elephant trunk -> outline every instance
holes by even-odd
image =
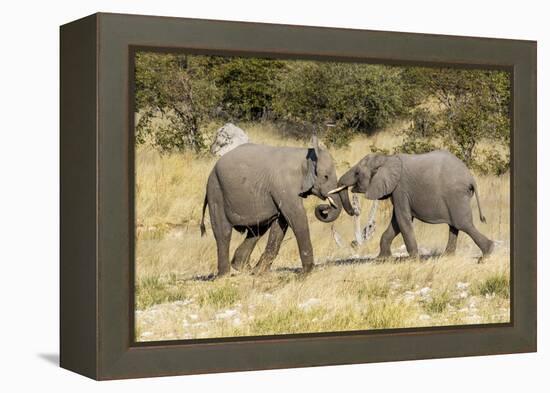
[[[321,204],[316,206],[315,211],[315,215],[317,219],[323,222],[327,223],[335,221],[339,216],[342,210],[342,202],[340,198],[339,193],[331,196],[334,202],[335,206],[333,206],[326,204]]]
[[[351,205],[348,192],[348,188],[354,186],[356,183],[355,170],[356,169],[352,168],[341,177],[338,181],[338,188],[334,191],[339,190],[338,194],[345,210],[348,215],[352,216],[356,215],[356,212],[352,205]]]
[[[343,206],[345,210],[348,215],[352,216],[356,215],[356,212],[352,205],[351,205],[347,188],[345,188],[341,190],[338,194],[342,202]]]

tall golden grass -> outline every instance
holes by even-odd
[[[270,273],[262,276],[253,276],[243,273],[216,280],[209,279],[216,270],[216,244],[207,220],[207,236],[201,238],[199,227],[207,177],[217,158],[189,153],[161,154],[151,146],[142,145],[136,151],[136,335],[139,340],[153,340],[271,334],[503,322],[509,321],[509,176],[476,176],[487,224],[482,224],[474,213],[476,226],[485,234],[498,242],[495,254],[479,264],[480,251],[468,236],[460,233],[456,256],[439,256],[446,244],[448,233],[447,225],[429,225],[415,221],[415,232],[421,252],[433,256],[416,261],[399,259],[382,262],[368,259],[377,254],[380,236],[389,222],[392,203],[381,200],[376,217],[377,226],[373,237],[356,249],[349,245],[353,237],[353,219],[344,213],[333,225],[347,245],[340,247],[332,240],[331,224],[321,223],[314,218],[313,208],[320,201],[312,196],[305,200],[317,268],[307,277],[298,276],[295,270],[301,266],[297,246],[291,230],[287,235]],[[400,143],[400,135],[391,128],[370,137],[356,137],[348,148],[330,149],[339,175],[372,150],[371,146],[389,149]],[[305,146],[304,142],[283,134],[270,123],[241,124],[253,142],[274,145]],[[251,255],[255,262],[265,247],[266,235]],[[402,238],[397,237],[392,247],[395,254],[404,253]],[[234,231],[231,244],[231,253],[240,243],[243,236]],[[371,201],[361,199],[364,224]],[[356,262],[345,262],[354,257]]]

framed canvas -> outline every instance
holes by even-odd
[[[528,352],[536,351],[536,42],[527,41],[98,13],[61,26],[61,159],[60,366],[97,380]]]

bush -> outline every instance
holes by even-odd
[[[380,148],[373,144],[372,144],[369,146],[371,153],[376,154],[390,155],[390,151],[389,150],[384,148]]]
[[[348,129],[352,132],[366,133],[382,127],[406,112],[403,97],[404,84],[400,78],[401,68],[353,63],[311,62],[297,62],[289,66],[289,71],[283,75],[278,91],[274,97],[273,107],[276,117],[302,122],[308,122],[323,128],[326,123],[335,123],[338,129]]]
[[[330,127],[324,136],[324,142],[328,147],[332,147],[339,148],[348,146],[353,138],[353,134],[352,130],[348,128]]]
[[[240,58],[227,58],[226,62],[220,64],[213,73],[213,78],[221,93],[220,106],[234,118],[240,120],[259,120],[266,117],[272,109],[272,102],[281,74],[285,68],[284,61],[253,58]]]
[[[395,149],[394,153],[399,153],[420,154],[425,153],[438,149],[432,142],[424,140],[418,139],[414,139],[410,138],[412,139],[407,139],[399,146]]]
[[[414,68],[407,73],[408,82],[419,86],[425,92],[426,96],[435,99],[437,103],[437,109],[432,111],[418,110],[412,113],[413,126],[409,129],[411,140],[421,138],[426,142],[435,137],[442,138],[444,146],[471,167],[475,166],[474,150],[479,142],[484,139],[507,146],[510,139],[509,105],[510,101],[510,84],[509,73],[500,71]]]
[[[185,55],[178,55],[140,52],[135,55],[135,88],[136,110],[140,115],[136,127],[136,139],[139,144],[148,140],[162,150],[166,151],[190,148],[198,152],[205,148],[203,136],[200,131],[201,124],[216,100],[217,94],[215,85],[203,77],[204,58],[194,58],[190,59]],[[160,126],[153,127],[152,119],[156,117],[160,117],[163,121]]]
[[[484,296],[487,295],[491,296],[492,295],[500,296],[506,298],[510,298],[510,283],[509,274],[505,272],[500,272],[493,275],[484,280],[477,284],[475,288],[476,293]]]
[[[473,166],[478,172],[488,174],[493,174],[499,176],[509,171],[510,167],[510,153],[502,154],[494,149],[489,150],[481,150],[477,155],[478,157],[476,161]]]

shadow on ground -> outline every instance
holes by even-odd
[[[41,353],[37,355],[38,357],[51,364],[57,366],[59,366],[60,360],[59,354],[55,353]]]
[[[410,257],[405,253],[396,253],[392,257],[384,258],[380,258],[376,256],[361,256],[338,259],[324,261],[315,265],[316,269],[334,266],[349,266],[367,264],[401,263],[410,262],[416,259]],[[444,253],[436,250],[424,251],[418,258],[422,261],[427,261],[437,259],[446,255]],[[183,281],[201,281],[206,282],[216,280],[217,276],[214,272],[206,275],[197,275],[183,279]],[[299,274],[303,271],[300,266],[295,267],[276,267],[271,269],[271,273],[288,273]],[[237,275],[244,274],[242,273],[238,273]],[[476,259],[480,258],[472,257]]]

